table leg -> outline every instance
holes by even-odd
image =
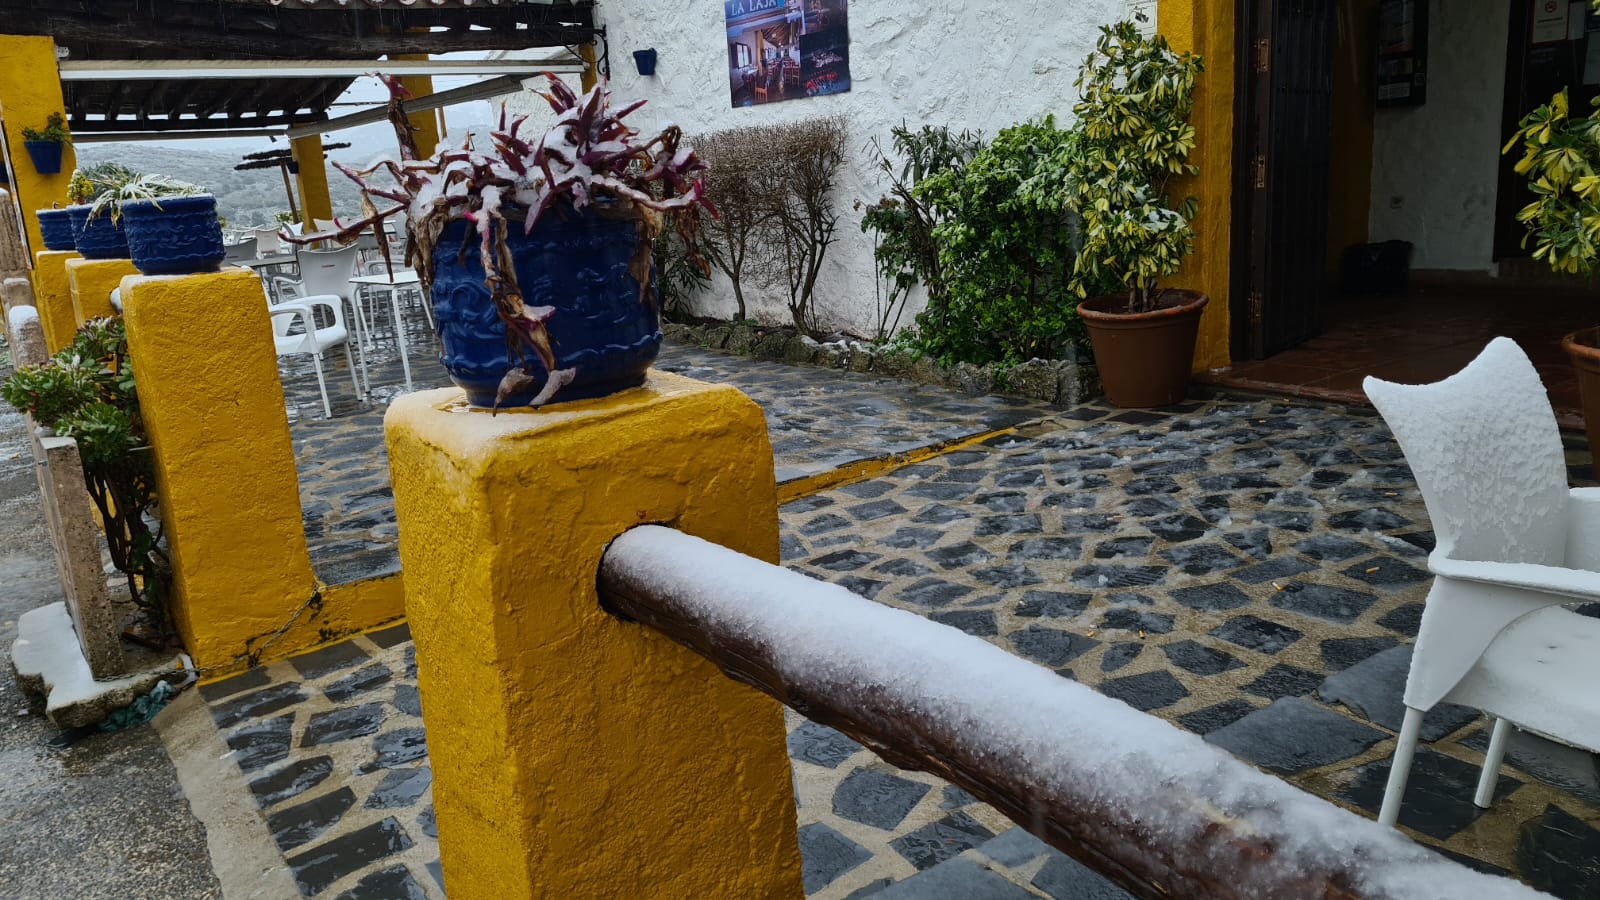
[[[407,348],[407,340],[404,322],[399,303],[399,291],[391,288],[388,292],[399,351],[401,358],[405,381],[405,387],[407,391],[413,390],[412,374],[410,369]]]

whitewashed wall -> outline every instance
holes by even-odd
[[[851,93],[736,109],[731,107],[723,4],[712,0],[606,0],[599,7],[610,40],[614,97],[619,100],[648,99],[649,104],[629,119],[641,130],[676,123],[688,134],[837,113],[851,121],[850,154],[837,203],[843,218],[817,290],[818,308],[828,326],[870,336],[876,321],[870,237],[860,232],[855,200],[876,200],[884,190],[871,166],[870,138],[877,137],[887,146],[890,128],[901,122],[981,129],[987,136],[1014,122],[1053,113],[1060,122],[1070,118],[1077,68],[1092,46],[1099,25],[1121,17],[1122,0],[969,0],[960,4],[930,0],[850,0]],[[729,317],[734,313],[731,289],[720,283],[700,301],[699,314]],[[756,299],[751,313],[764,322],[789,321],[783,298],[774,295]],[[654,77],[638,76],[631,51],[653,47],[660,53]]]
[[[1430,19],[1428,96],[1425,105],[1416,108],[1378,109],[1375,116],[1372,191],[1369,224],[1370,241],[1407,240],[1415,244],[1412,268],[1482,270],[1491,269],[1499,155],[1506,138],[1501,131],[1508,15],[1504,0],[1472,0],[1468,3],[1437,4]]]

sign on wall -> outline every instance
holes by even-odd
[[[735,108],[850,91],[847,0],[724,0],[728,53],[730,97]]]

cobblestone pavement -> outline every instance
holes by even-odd
[[[667,344],[658,363],[660,368],[706,381],[734,384],[765,409],[780,483],[828,472],[846,465],[996,431],[1043,415],[1048,408],[1007,398],[977,397],[855,373],[792,366]],[[369,362],[375,399],[368,404],[356,400],[341,353],[328,353],[332,418],[323,418],[316,381],[308,362],[283,363],[285,391],[291,412],[305,526],[315,569],[324,582],[339,583],[397,571],[397,537],[382,434],[382,414],[404,384],[392,340],[373,349]],[[414,386],[419,389],[449,385],[429,332],[410,344]]]
[[[1423,560],[1433,541],[1423,504],[1393,441],[1371,411],[1224,396],[1156,414],[1084,406],[1066,411],[997,406],[999,436],[789,503],[781,511],[786,565],[961,629],[1175,723],[1296,784],[1346,807],[1375,811],[1386,777],[1409,652],[1428,583]],[[406,896],[438,893],[425,755],[404,628],[361,638],[204,689],[219,735],[256,785],[262,817],[308,896]],[[807,894],[823,898],[987,898],[1123,896],[958,790],[930,777],[893,768],[838,733],[791,715],[788,745],[795,773]],[[1564,899],[1600,895],[1600,786],[1593,756],[1520,734],[1513,744],[1495,808],[1479,811],[1470,801],[1485,738],[1483,719],[1467,709],[1441,708],[1428,718],[1401,821],[1416,839],[1480,869],[1511,873]],[[751,378],[792,385],[832,375],[812,368],[773,373],[753,365]],[[1575,480],[1587,472],[1588,452],[1575,445],[1569,454]]]

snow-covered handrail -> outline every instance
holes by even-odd
[[[608,549],[598,575],[602,603],[615,614],[653,627],[722,667],[729,676],[757,688],[812,719],[841,730],[897,766],[934,773],[964,788],[1031,832],[1142,898],[1392,898],[1396,900],[1529,898],[1546,896],[1516,882],[1472,871],[1372,822],[1269,776],[1180,729],[962,632],[667,528],[645,525],[620,536]]]

